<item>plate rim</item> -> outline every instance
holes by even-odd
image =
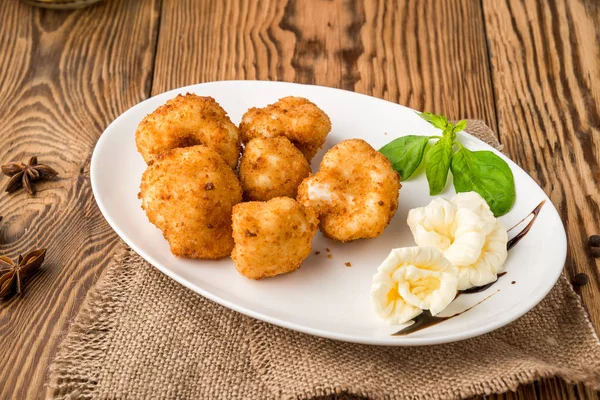
[[[142,108],[145,103],[159,96],[175,95],[187,91],[195,91],[200,86],[225,83],[238,84],[256,83],[271,85],[288,85],[309,87],[342,92],[348,95],[365,97],[369,99],[392,104],[413,111],[417,111],[412,108],[390,101],[369,95],[333,87],[280,81],[250,80],[221,80],[198,83],[177,88],[154,95],[134,105],[118,116],[106,127],[97,141],[93,151],[90,163],[90,180],[94,198],[103,216],[110,226],[124,242],[140,256],[161,272],[188,289],[224,307],[252,318],[294,331],[334,340],[360,344],[387,346],[418,346],[443,344],[464,340],[485,334],[510,324],[528,312],[543,300],[556,284],[564,269],[567,252],[567,240],[564,224],[553,203],[545,192],[530,175],[515,162],[491,146],[466,131],[459,133],[473,140],[492,148],[494,152],[503,158],[509,160],[520,170],[530,178],[543,194],[543,199],[549,203],[556,214],[560,223],[560,243],[559,256],[562,266],[548,282],[552,282],[535,296],[529,297],[525,306],[505,319],[499,319],[484,326],[446,335],[442,337],[426,338],[407,338],[383,336],[363,337],[350,334],[340,334],[317,328],[312,328],[301,324],[270,316],[226,300],[198,286],[167,268],[148,254],[121,230],[118,223],[112,218],[105,205],[99,192],[97,180],[98,176],[96,165],[102,148],[108,139],[107,133],[119,121],[126,118],[138,108]]]

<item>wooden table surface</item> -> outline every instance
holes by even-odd
[[[290,81],[338,87],[379,97],[418,109],[443,113],[451,118],[479,118],[496,130],[512,159],[529,172],[551,198],[565,223],[569,240],[569,254],[565,268],[569,276],[585,271],[591,282],[578,290],[598,332],[600,328],[600,263],[585,250],[588,236],[600,233],[600,4],[597,0],[362,0],[152,0],[110,1],[79,11],[46,11],[28,7],[17,0],[5,0],[0,7],[0,161],[25,160],[34,154],[61,172],[58,179],[40,185],[36,196],[0,194],[0,253],[13,256],[35,247],[48,247],[46,266],[28,281],[25,295],[0,303],[0,400],[42,397],[46,372],[61,336],[88,291],[107,264],[119,239],[101,215],[93,199],[89,177],[89,164],[94,145],[106,126],[128,108],[151,96],[184,85],[224,79],[257,79]],[[519,392],[487,397],[491,399],[600,399],[599,393],[552,378],[519,388]]]

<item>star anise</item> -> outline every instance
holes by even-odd
[[[28,164],[23,163],[11,162],[1,166],[2,172],[6,175],[11,177],[5,188],[6,192],[11,193],[23,187],[31,194],[35,194],[35,187],[33,186],[33,182],[39,180],[50,178],[58,175],[58,172],[46,165],[42,164],[38,164],[36,155],[30,159]]]
[[[0,256],[0,298],[16,293],[20,294],[22,292],[23,282],[26,277],[32,274],[42,265],[46,253],[46,249],[39,249],[28,253],[24,256],[19,255],[17,262],[15,263],[8,257],[4,256]]]

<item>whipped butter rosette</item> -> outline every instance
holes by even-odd
[[[507,232],[503,224],[494,216],[485,200],[478,194],[474,192],[458,193],[449,201],[443,198],[435,198],[426,206],[410,210],[407,221],[417,245],[438,248],[458,271],[458,290],[464,290],[473,287],[487,284],[497,279],[497,274],[503,271],[505,261],[507,257]]]
[[[375,310],[380,316],[391,324],[402,324],[416,317],[425,310],[429,310],[435,316],[449,305],[457,294],[457,271],[438,249],[430,247],[406,247],[392,250],[389,255],[378,268],[377,272],[373,278],[371,296]]]

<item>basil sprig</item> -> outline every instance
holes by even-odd
[[[403,180],[407,180],[412,176],[424,159],[427,180],[429,185],[430,195],[437,195],[445,188],[449,171],[451,171],[456,192],[464,192],[475,191],[485,199],[495,216],[505,215],[513,206],[515,199],[515,187],[513,174],[507,163],[501,158],[491,151],[470,151],[457,141],[457,133],[466,128],[466,121],[462,120],[453,125],[445,116],[426,112],[417,115],[443,131],[441,136],[425,136],[411,135],[398,138],[379,149],[390,161]],[[427,150],[427,143],[433,139],[439,139],[436,143]]]
[[[426,175],[429,185],[430,195],[437,195],[445,188],[452,157],[452,150],[453,146],[451,136],[444,136],[436,143],[435,143],[425,156],[426,170]]]
[[[411,135],[398,138],[389,143],[379,150],[383,154],[391,161],[394,168],[400,175],[405,180],[411,177],[420,164],[430,137],[424,136]]]
[[[516,198],[514,179],[512,172],[506,162],[491,151],[471,151],[461,146],[452,158],[451,165],[451,169],[454,179],[454,186],[457,192],[463,192],[474,191],[478,193],[486,200],[495,216],[505,215],[512,207]]]

